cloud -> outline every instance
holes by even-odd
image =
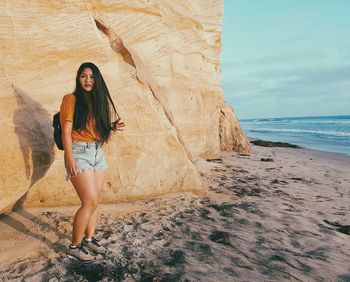
[[[250,59],[239,61],[240,60],[235,61],[231,60],[227,61],[223,61],[222,66],[223,72],[228,71],[232,69],[243,68],[264,68],[271,67],[275,65],[288,65],[289,67],[296,64],[305,63],[307,60],[309,64],[313,62],[320,62],[320,59],[328,59],[329,55],[326,52],[310,50],[299,50],[301,51],[286,52],[263,57],[259,58]]]
[[[306,67],[298,67],[282,68],[272,67],[249,72],[239,75],[231,79],[226,78],[222,80],[222,85],[224,92],[225,99],[234,106],[239,115],[245,117],[261,117],[295,115],[298,113],[305,115],[301,110],[321,115],[323,110],[325,114],[332,112],[336,115],[336,109],[345,114],[350,112],[350,100],[350,63],[339,65],[317,65]]]
[[[349,64],[337,65],[317,65],[309,67],[279,68],[267,68],[249,72],[249,73],[229,79],[225,76],[222,81],[222,87],[226,90],[244,92],[260,92],[268,90],[276,95],[283,95],[284,92],[292,90],[303,93],[305,91],[298,91],[303,89],[315,87],[316,89],[333,87],[333,85],[350,84],[350,62]]]

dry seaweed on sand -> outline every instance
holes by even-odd
[[[301,147],[297,145],[283,142],[277,142],[262,140],[254,140],[249,142],[251,143],[258,146],[269,147],[281,147],[296,148],[300,149]]]

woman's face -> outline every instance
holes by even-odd
[[[81,74],[80,75],[79,80],[81,85],[85,92],[91,92],[93,88],[94,84],[94,76],[91,68],[85,68]]]

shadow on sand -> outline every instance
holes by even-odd
[[[14,87],[14,96],[16,97],[17,107],[14,112],[13,119],[15,127],[15,132],[18,136],[19,144],[23,159],[27,179],[30,181],[26,192],[21,198],[17,200],[12,209],[14,211],[21,216],[39,225],[39,229],[45,229],[55,233],[60,238],[69,238],[68,236],[58,232],[55,228],[23,209],[23,204],[27,194],[31,187],[40,179],[44,177],[54,160],[54,148],[53,129],[51,123],[51,117],[47,111],[43,108],[41,104],[34,100],[21,89]],[[43,236],[35,233],[27,228],[24,224],[10,215],[1,215],[0,220],[15,229],[36,239],[40,240],[49,246],[54,248],[56,251],[62,247],[52,242]]]

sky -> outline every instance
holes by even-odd
[[[224,16],[222,22],[221,85],[224,91],[224,100],[232,105],[239,119],[276,117],[350,115],[350,1],[346,0],[224,0]]]

